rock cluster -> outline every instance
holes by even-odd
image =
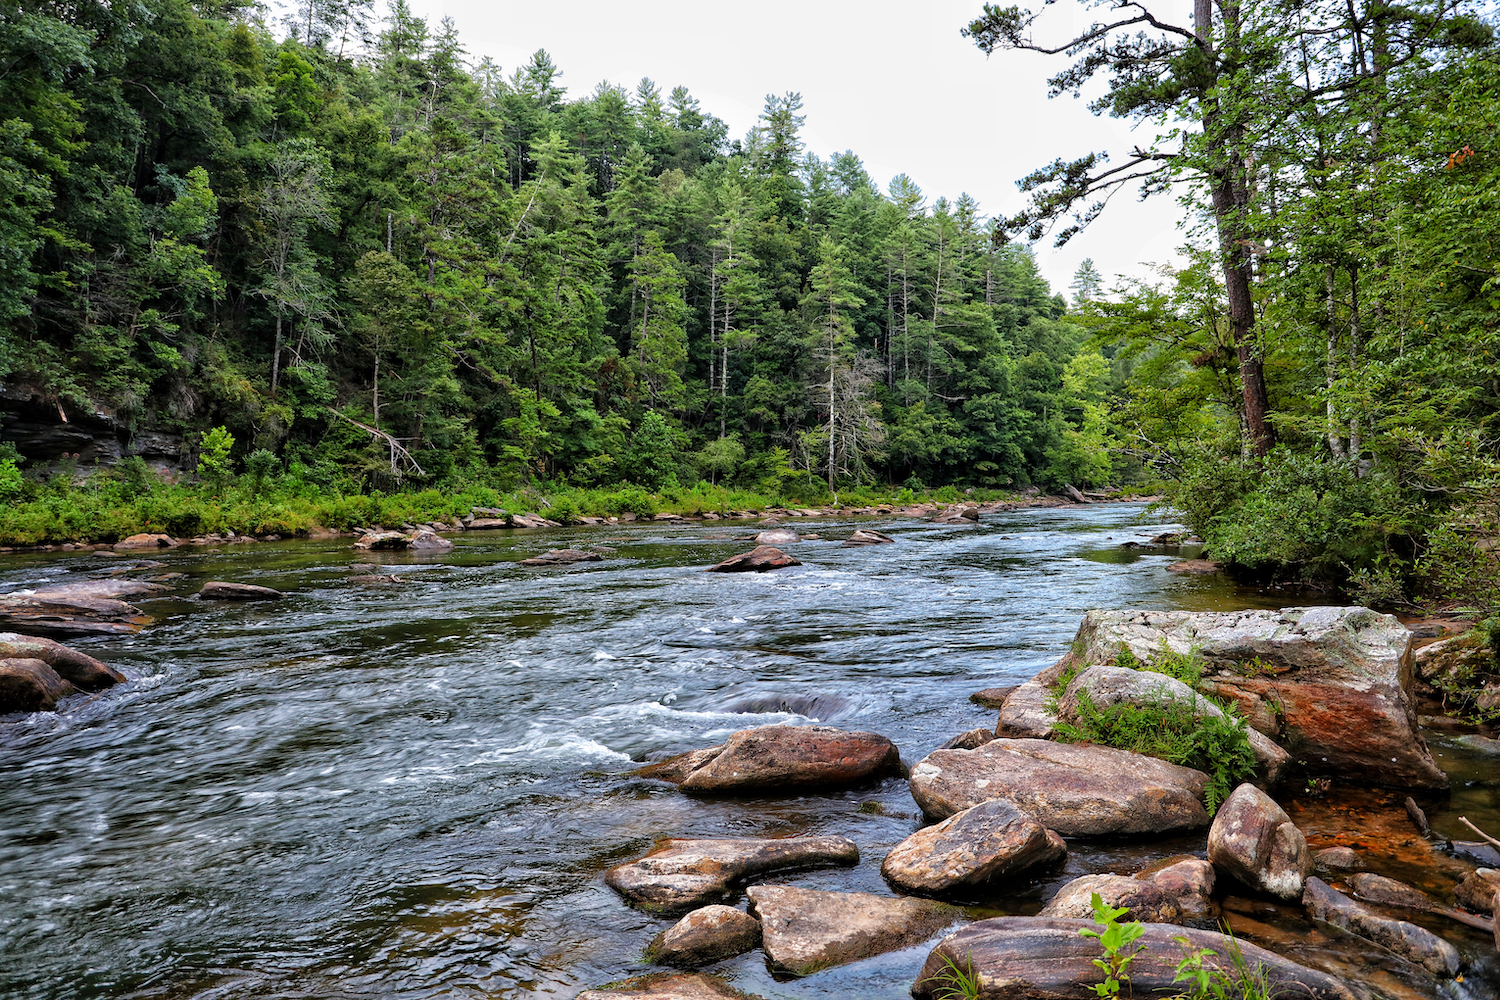
[[[78,691],[97,691],[125,681],[124,675],[101,661],[48,638],[12,633],[0,633],[0,713],[44,711],[54,710],[60,699]]]

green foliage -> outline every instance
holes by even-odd
[[[203,433],[200,445],[198,468],[199,475],[215,489],[221,489],[232,474],[231,455],[235,440],[225,427],[221,425]]]
[[[25,482],[14,458],[0,459],[0,501],[7,503],[13,503],[22,495],[25,489]]]
[[[927,978],[926,982],[933,984],[933,995],[939,1000],[975,1000],[979,997],[981,984],[979,975],[973,967],[972,954],[967,957],[962,966],[951,957],[945,953],[942,957],[944,968]]]
[[[1122,985],[1129,987],[1130,981],[1129,968],[1136,956],[1145,950],[1145,945],[1135,943],[1144,933],[1144,926],[1138,921],[1120,920],[1129,912],[1128,908],[1115,908],[1107,905],[1098,893],[1093,893],[1090,900],[1096,927],[1079,929],[1080,936],[1097,938],[1103,955],[1092,962],[1104,975],[1102,982],[1089,985],[1097,998],[1119,997]]]
[[[1184,954],[1176,966],[1173,982],[1187,984],[1186,1000],[1274,1000],[1288,992],[1284,987],[1276,987],[1270,980],[1269,971],[1263,963],[1249,964],[1237,939],[1226,926],[1225,936],[1230,968],[1226,969],[1221,964],[1206,961],[1218,957],[1218,952],[1208,948],[1193,949],[1186,937],[1175,937]]]

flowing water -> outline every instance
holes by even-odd
[[[1174,557],[1119,549],[1167,527],[1134,505],[989,514],[978,528],[864,519],[898,538],[898,544],[846,549],[831,539],[794,546],[805,566],[763,575],[704,575],[702,568],[747,546],[728,537],[754,528],[721,523],[468,534],[440,558],[354,555],[346,539],[172,551],[132,576],[179,572],[172,594],[139,602],[157,621],[137,636],[72,641],[127,673],[130,684],[64,702],[62,712],[0,717],[0,997],[28,998],[171,997],[560,997],[644,971],[641,948],[669,923],[627,908],[602,882],[603,871],[670,835],[846,834],[860,846],[858,868],[791,875],[791,885],[889,893],[877,870],[885,852],[922,823],[903,780],[835,795],[706,802],[628,775],[637,762],[714,743],[742,727],[815,721],[888,734],[912,763],[956,733],[995,721],[966,697],[979,688],[1017,683],[1059,658],[1087,608],[1128,606],[1220,610],[1296,603],[1164,570]],[[776,981],[756,952],[720,966],[740,988],[769,997],[904,998],[928,948],[922,946],[797,981]],[[1090,871],[1133,871],[1152,858],[1203,849],[1202,835],[1162,843],[1076,845],[1066,870],[1005,887],[974,913],[1033,912],[1062,881]],[[0,591],[101,575],[139,561],[86,555],[0,556]],[[1437,830],[1458,836],[1455,815],[1496,818],[1494,767],[1442,745],[1461,775],[1452,802],[1428,803]],[[189,597],[208,578],[274,586],[292,595],[275,604],[214,604]],[[515,561],[565,543],[615,547],[611,560],[561,569],[523,570]],[[1246,902],[1240,925],[1305,941],[1294,914],[1259,914]],[[1485,958],[1451,997],[1495,996],[1493,963]],[[857,522],[819,519],[797,525],[838,540]],[[374,560],[400,584],[355,582]],[[1482,955],[1483,934],[1459,933],[1466,954]],[[1400,810],[1367,796],[1350,809]]]

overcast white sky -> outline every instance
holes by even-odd
[[[1092,117],[1082,99],[1046,99],[1046,78],[1066,65],[1062,58],[1009,52],[988,58],[958,31],[981,10],[982,0],[860,0],[764,0],[730,3],[708,0],[562,0],[520,3],[485,0],[412,0],[412,8],[435,24],[445,14],[455,18],[471,61],[488,54],[508,75],[539,47],[551,53],[571,97],[586,96],[601,79],[633,87],[644,75],[653,78],[665,94],[681,83],[739,139],[755,123],[767,94],[798,90],[804,98],[806,146],[823,157],[848,148],[858,154],[882,190],[897,173],[908,173],[930,198],[971,193],[986,214],[1011,213],[1023,204],[1014,181],[1046,162],[1100,148],[1122,154],[1138,141],[1121,122]],[[1095,224],[1058,251],[1046,240],[1036,248],[1043,272],[1056,291],[1065,291],[1080,260],[1091,257],[1109,282],[1115,274],[1145,275],[1148,264],[1173,261],[1184,238],[1176,225],[1182,211],[1171,198],[1158,196],[1145,203],[1122,191]],[[1060,4],[1048,21],[1060,42],[1073,27],[1071,4]],[[1177,0],[1157,6],[1162,15],[1191,5]]]

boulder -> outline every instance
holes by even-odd
[[[762,572],[782,568],[801,565],[800,561],[777,548],[766,545],[758,545],[755,549],[731,557],[709,568],[706,572]]]
[[[852,841],[838,836],[767,839],[670,839],[639,860],[616,866],[606,873],[605,882],[633,905],[655,913],[676,913],[734,897],[747,879],[768,873],[836,865],[852,865],[858,862],[858,850]]]
[[[1037,866],[1056,864],[1067,857],[1067,848],[1061,837],[1045,828],[1006,799],[993,799],[957,813],[939,823],[914,832],[888,853],[881,867],[882,876],[900,892],[932,896],[968,891]]]
[[[881,532],[870,529],[858,529],[842,544],[847,547],[852,547],[894,543],[895,539]]]
[[[1360,872],[1349,875],[1346,880],[1347,885],[1357,899],[1379,905],[1418,910],[1431,910],[1434,902],[1423,892],[1397,880],[1369,872]]]
[[[54,710],[59,699],[75,692],[76,688],[64,679],[49,665],[40,659],[25,657],[0,659],[0,713],[48,711]]]
[[[1497,894],[1500,890],[1500,870],[1489,868],[1480,868],[1468,874],[1455,890],[1457,901],[1468,910],[1478,913],[1493,913],[1496,908]]]
[[[442,537],[432,530],[428,529],[422,529],[415,532],[409,539],[408,548],[412,550],[433,553],[451,551],[454,547],[454,543],[450,540]]]
[[[0,626],[39,636],[62,637],[96,635],[124,635],[138,633],[151,619],[135,605],[109,597],[89,596],[83,584],[70,588],[59,588],[34,592],[14,592],[0,596]]]
[[[758,546],[777,546],[799,542],[803,540],[797,531],[789,528],[772,528],[760,532],[754,536],[754,540]]]
[[[690,752],[638,770],[636,775],[677,782],[685,793],[706,796],[804,791],[843,788],[902,773],[899,752],[889,739],[874,733],[842,730],[823,726],[769,726],[737,731],[720,747]]]
[[[1181,854],[1155,863],[1134,876],[1138,880],[1150,882],[1160,888],[1177,907],[1181,920],[1212,921],[1218,916],[1218,908],[1212,897],[1217,879],[1212,864],[1204,859]]]
[[[1493,739],[1476,734],[1464,734],[1455,738],[1453,742],[1467,749],[1489,754],[1500,754],[1500,740]]]
[[[181,544],[166,534],[154,533],[140,533],[125,538],[115,543],[113,547],[114,551],[124,551],[144,549],[155,549],[175,547]]]
[[[167,592],[168,588],[157,583],[113,577],[108,579],[84,580],[57,586],[50,586],[31,592],[30,596],[34,599],[67,600],[74,599],[118,599],[126,597]],[[132,572],[163,567],[163,563],[150,560],[134,561],[111,572],[118,573]]]
[[[1316,871],[1334,873],[1339,873],[1357,871],[1363,868],[1363,863],[1358,853],[1350,848],[1342,846],[1335,846],[1318,851],[1313,856],[1314,867]]]
[[[1086,691],[1092,704],[1101,709],[1120,704],[1127,704],[1140,707],[1163,702],[1174,702],[1191,707],[1195,716],[1223,718],[1226,713],[1187,684],[1173,677],[1151,671],[1109,666],[1091,666],[1080,672],[1069,685],[1058,700],[1058,715],[1061,720],[1076,725],[1078,721],[1079,691]],[[1247,726],[1247,737],[1256,759],[1258,775],[1267,786],[1278,785],[1291,761],[1290,755],[1269,738]]]
[[[1151,834],[1200,829],[1209,823],[1201,799],[1208,780],[1203,772],[1117,749],[1034,740],[998,739],[974,750],[937,750],[911,769],[910,782],[914,799],[927,815],[940,819],[994,798],[1006,798],[1047,828],[1067,837]]]
[[[520,565],[530,567],[565,565],[588,561],[602,561],[604,557],[601,553],[592,551],[571,548],[550,550],[542,555],[528,558],[520,561]]]
[[[507,528],[511,526],[505,517],[476,517],[464,522],[465,530],[489,530]]]
[[[1411,695],[1412,663],[1410,632],[1394,617],[1359,607],[1305,607],[1268,611],[1215,612],[1096,610],[1086,614],[1069,653],[1058,666],[1113,663],[1123,644],[1137,659],[1148,661],[1165,647],[1178,654],[1196,653],[1208,666],[1201,690],[1234,701],[1256,728],[1275,727],[1266,733],[1313,769],[1369,783],[1406,788],[1446,788],[1447,777],[1431,756],[1419,732]]]
[[[1092,897],[1097,894],[1108,906],[1130,910],[1124,919],[1154,923],[1175,923],[1181,914],[1176,902],[1163,889],[1152,882],[1115,874],[1095,874],[1083,876],[1065,884],[1036,915],[1042,917],[1093,920]]]
[[[214,600],[256,601],[265,600],[277,600],[284,596],[283,592],[267,587],[220,581],[210,581],[205,583],[199,593],[200,598]]]
[[[659,935],[647,948],[646,958],[653,963],[684,968],[695,968],[749,951],[760,944],[761,928],[757,920],[746,913],[728,906],[714,904],[690,912],[673,926]]]
[[[764,952],[774,970],[799,976],[911,946],[929,938],[963,918],[961,911],[941,903],[908,898],[893,899],[866,893],[827,892],[782,886],[757,885],[746,891],[753,911],[761,921]]]
[[[1452,978],[1456,976],[1461,966],[1460,956],[1453,946],[1429,931],[1408,922],[1383,916],[1333,889],[1314,875],[1307,879],[1302,901],[1309,915],[1385,948],[1438,976]]]
[[[948,750],[955,749],[969,750],[977,748],[993,741],[996,737],[993,731],[987,728],[977,728],[959,734],[944,742],[938,749]]]
[[[736,989],[721,979],[700,974],[665,974],[660,973],[630,979],[620,983],[581,992],[575,1000],[759,1000],[759,998]]]
[[[1016,690],[1016,686],[987,688],[973,693],[969,696],[970,702],[985,708],[998,710],[1003,706],[1007,698]]]
[[[0,631],[0,658],[34,658],[44,662],[65,681],[83,691],[96,691],[127,680],[125,676],[105,663],[51,639]]]
[[[378,531],[365,533],[355,542],[353,547],[357,550],[368,551],[404,551],[409,548],[410,540],[404,533],[397,531]]]
[[[1097,940],[1082,936],[1079,931],[1095,928],[1092,920],[1033,917],[999,917],[973,923],[944,938],[928,957],[910,992],[918,1000],[946,1000],[953,995],[952,967],[977,974],[979,1000],[1054,1000],[1092,995],[1092,985],[1100,982],[1100,972],[1092,961],[1101,955]],[[1184,987],[1173,980],[1184,949],[1212,949],[1205,963],[1233,976],[1232,949],[1237,948],[1250,969],[1262,968],[1275,996],[1293,996],[1307,1000],[1369,1000],[1369,993],[1358,985],[1303,966],[1244,941],[1236,942],[1220,933],[1165,924],[1146,923],[1136,943],[1145,946],[1130,964],[1132,994],[1138,997],[1179,995]]]
[[[1304,883],[1314,868],[1304,836],[1279,805],[1254,785],[1246,783],[1239,786],[1221,806],[1210,830],[1207,847],[1208,857],[1215,867],[1250,887],[1288,901],[1302,897]]]
[[[960,504],[951,505],[929,519],[934,523],[949,524],[970,524],[977,523],[979,516],[979,509],[976,504]]]
[[[1051,688],[1063,671],[1055,664],[1031,679],[1015,687],[1005,698],[1001,706],[996,729],[996,735],[1013,738],[1049,739],[1053,734],[1057,716],[1048,708],[1051,698]]]

